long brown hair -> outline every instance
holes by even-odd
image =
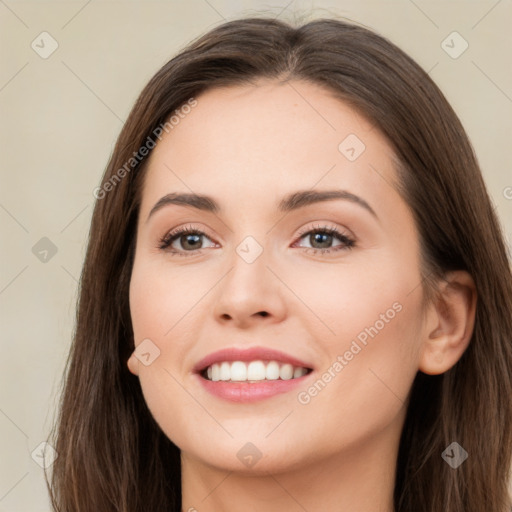
[[[400,192],[412,210],[420,234],[425,294],[434,279],[453,269],[467,270],[474,279],[478,295],[475,329],[469,347],[454,367],[440,376],[418,374],[413,384],[399,448],[394,499],[396,512],[509,512],[511,504],[507,489],[512,451],[512,279],[504,239],[484,184],[476,158],[459,119],[430,77],[407,55],[388,40],[363,27],[333,19],[319,19],[297,27],[274,19],[247,18],[226,22],[191,43],[158,71],[141,93],[120,134],[97,196],[81,278],[75,333],[67,365],[58,419],[49,441],[59,453],[48,486],[56,512],[139,511],[181,511],[180,451],[161,431],[146,406],[138,379],[129,372],[125,363],[135,347],[127,297],[135,246],[135,230],[147,157],[135,163],[130,160],[148,140],[186,102],[208,89],[269,78],[281,81],[301,79],[323,86],[365,116],[385,135],[396,153]],[[467,460],[454,470],[441,457],[443,450],[455,440],[470,454]]]

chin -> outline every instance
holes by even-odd
[[[206,446],[202,447],[200,443],[194,445],[191,451],[188,446],[182,449],[182,453],[187,453],[189,458],[196,459],[197,463],[206,465],[216,469],[234,472],[246,475],[259,475],[283,473],[303,466],[305,460],[311,461],[312,454],[300,454],[289,445],[281,443],[277,446],[267,441],[254,442],[230,438],[225,444],[214,439]],[[303,447],[303,443],[297,443],[297,448]]]

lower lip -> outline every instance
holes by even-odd
[[[310,376],[312,372],[301,377],[287,380],[267,380],[253,383],[245,382],[211,381],[198,374],[197,375],[203,387],[210,393],[218,397],[232,402],[243,403],[258,401],[291,391],[305,382],[303,381]]]

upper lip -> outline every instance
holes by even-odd
[[[213,364],[226,361],[240,361],[271,360],[279,362],[284,364],[289,363],[296,367],[303,367],[309,369],[313,369],[311,364],[285,353],[268,347],[257,347],[243,348],[230,347],[211,353],[199,361],[193,368],[194,372],[200,373]]]

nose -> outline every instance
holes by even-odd
[[[285,290],[274,269],[270,270],[264,251],[255,261],[249,263],[235,253],[231,267],[218,286],[215,301],[214,312],[216,320],[223,324],[230,324],[239,328],[248,328],[253,325],[263,322],[268,323],[277,323],[282,321],[286,315]]]

